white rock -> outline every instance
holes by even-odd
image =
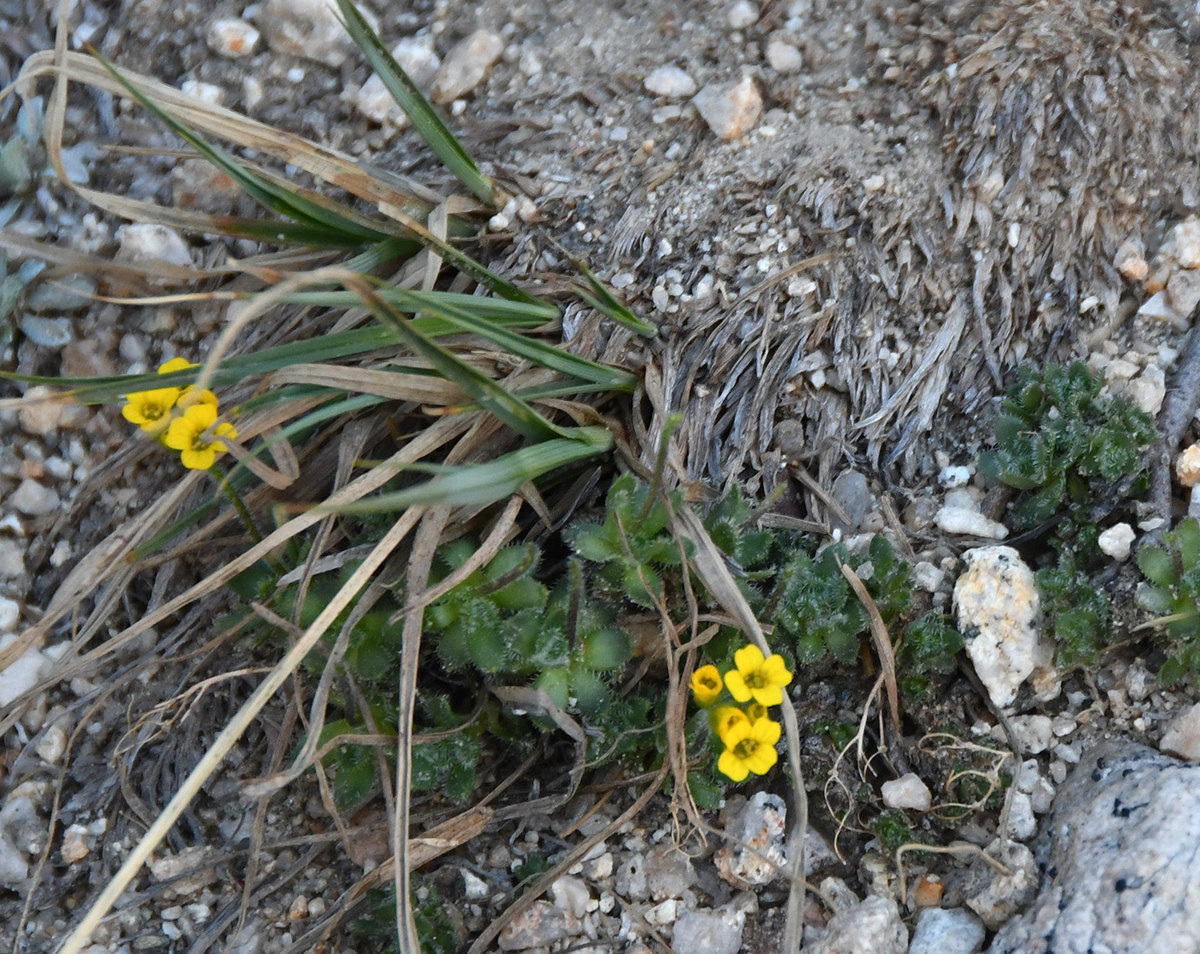
[[[1131,550],[1131,545],[1136,535],[1132,527],[1127,523],[1121,522],[1101,532],[1098,537],[1098,546],[1103,553],[1119,561],[1124,561],[1129,557]]]
[[[35,804],[28,795],[15,792],[8,797],[0,811],[0,883],[11,887],[29,877],[29,856],[40,846],[29,844],[28,833],[38,829],[45,830],[45,822],[40,818]]]
[[[20,541],[7,537],[0,537],[0,578],[13,579],[23,576],[25,572],[25,547]]]
[[[1037,829],[1037,823],[1032,807],[1030,796],[1024,792],[1017,791],[1012,793],[1009,820],[1009,831],[1012,838],[1018,841],[1025,841],[1033,837]]]
[[[700,114],[715,135],[725,140],[738,139],[755,126],[762,114],[763,102],[756,83],[749,75],[734,83],[710,83],[698,92],[692,101]]]
[[[1184,710],[1172,719],[1163,735],[1159,746],[1162,751],[1191,762],[1200,761],[1200,702]]]
[[[914,773],[908,773],[896,779],[885,782],[881,787],[881,793],[884,804],[890,808],[928,811],[932,802],[931,792],[924,782]]]
[[[459,870],[463,881],[464,897],[468,900],[477,901],[489,898],[491,890],[486,881],[468,869],[464,868]]]
[[[48,488],[31,478],[25,478],[8,499],[8,504],[21,513],[32,516],[38,516],[50,513],[57,509],[60,503],[58,495],[53,489]]]
[[[1002,524],[986,517],[976,510],[962,507],[943,506],[938,511],[935,517],[936,524],[944,533],[971,536],[987,539],[1004,539],[1008,534],[1008,529]]]
[[[433,82],[442,61],[434,50],[432,36],[422,35],[403,38],[392,48],[391,53],[393,57],[417,87],[426,91]]]
[[[48,436],[62,427],[67,417],[65,411],[67,406],[60,398],[56,400],[54,390],[44,385],[35,385],[28,388],[24,396],[24,402],[18,410],[18,420],[21,427],[25,432],[35,436]]]
[[[497,33],[483,29],[474,32],[457,44],[448,54],[438,70],[431,89],[431,98],[435,103],[444,104],[452,102],[475,88],[487,75],[504,50],[504,41]]]
[[[749,0],[737,0],[729,8],[727,14],[727,22],[732,29],[739,30],[751,26],[759,20],[759,11],[757,5]]]
[[[348,55],[358,51],[339,19],[336,4],[326,0],[265,0],[257,20],[272,50],[317,61],[336,68],[344,63]],[[372,27],[377,29],[379,23],[372,13],[359,4],[359,8]]]
[[[910,578],[913,586],[917,589],[933,594],[941,590],[947,575],[944,570],[927,561],[920,561],[914,565]]]
[[[54,318],[38,315],[27,314],[22,316],[19,323],[22,331],[33,343],[43,347],[56,348],[63,347],[73,341],[73,333],[70,319],[64,317]]]
[[[87,837],[88,832],[85,826],[73,824],[64,831],[60,849],[63,861],[68,864],[76,864],[88,856],[91,850]]]
[[[786,40],[778,37],[773,37],[768,40],[765,50],[765,54],[768,65],[779,73],[788,74],[799,72],[803,66],[803,57],[799,49]]]
[[[1157,416],[1165,400],[1166,390],[1165,371],[1155,363],[1146,367],[1142,372],[1131,384],[1130,398],[1136,406],[1152,417]]]
[[[1200,482],[1200,443],[1195,443],[1184,449],[1177,457],[1175,463],[1176,476],[1183,487],[1193,487]],[[29,388],[31,393],[34,388]]]
[[[0,597],[0,635],[8,635],[14,632],[20,619],[20,604],[7,597]]]
[[[350,96],[350,102],[358,112],[373,122],[387,125],[394,129],[401,129],[408,125],[408,116],[399,106],[378,74],[372,74],[362,86]]]
[[[1145,257],[1145,248],[1140,238],[1134,237],[1124,240],[1117,250],[1114,260],[1114,265],[1121,274],[1128,279],[1135,282],[1144,282],[1150,272]]]
[[[1181,269],[1175,271],[1169,278],[1166,290],[1171,307],[1181,315],[1190,315],[1200,302],[1200,271],[1186,270]]]
[[[49,765],[57,765],[66,751],[67,737],[63,724],[57,722],[46,729],[35,750],[38,756]]]
[[[1032,571],[1022,560],[1017,551],[1009,547],[995,546],[972,549],[963,555],[969,569],[956,580],[953,601],[959,628],[966,640],[966,648],[978,675],[996,705],[1002,707],[1011,705],[1021,684],[1039,668],[1051,669],[1053,647],[1041,639],[1039,628],[1040,598]]]
[[[671,949],[682,954],[739,954],[746,917],[745,911],[723,907],[716,910],[696,910],[684,912],[674,923]]]
[[[691,75],[681,68],[674,66],[664,66],[657,68],[647,75],[643,84],[645,89],[654,95],[669,99],[684,99],[689,98],[697,92],[698,87]]]
[[[971,912],[961,908],[924,908],[919,914],[908,954],[977,954],[981,949],[987,932],[979,918]]]
[[[564,911],[581,918],[587,913],[588,903],[591,897],[588,887],[580,878],[568,875],[559,878],[550,886],[550,897],[555,906]]]
[[[1054,741],[1053,720],[1047,716],[1035,714],[1023,716],[1015,716],[1009,719],[1009,724],[1024,755],[1036,755],[1048,750]],[[1000,731],[993,730],[993,737],[1001,741],[1006,741],[1007,737],[1001,726],[996,728]]]
[[[29,647],[16,659],[0,672],[0,709],[7,707],[12,701],[35,686],[47,672],[49,660],[34,647]],[[0,649],[4,649],[18,638],[14,635],[0,636]]]
[[[677,917],[678,901],[673,898],[669,898],[652,907],[645,912],[644,916],[647,922],[654,926],[664,926],[674,923]]]
[[[900,917],[899,910],[894,899],[871,895],[861,902],[835,914],[828,924],[825,935],[804,947],[805,954],[907,954],[908,946],[908,933]]]
[[[222,104],[224,97],[224,90],[217,85],[194,80],[185,80],[180,85],[181,91],[186,95],[207,105],[218,106]]]
[[[1010,843],[1004,862],[1010,873],[1006,875],[1000,874],[980,861],[975,863],[988,880],[983,888],[967,900],[967,906],[978,915],[988,929],[996,930],[1005,923],[1035,895],[1038,882],[1038,873],[1036,861],[1030,849],[1023,845]],[[999,843],[994,841],[984,850],[993,857],[999,857]]]
[[[158,263],[186,267],[192,265],[191,255],[187,244],[178,232],[166,226],[156,224],[137,223],[121,226],[117,232],[117,237],[120,244],[116,257],[124,261]]]
[[[938,475],[938,482],[940,486],[950,489],[963,487],[969,483],[971,475],[970,469],[964,465],[942,467]]]
[[[787,863],[785,847],[786,805],[780,797],[764,792],[757,792],[739,813],[732,803],[727,807],[729,843],[716,852],[714,860],[718,875],[740,889],[765,884],[775,879]]]
[[[1180,315],[1170,304],[1165,291],[1159,291],[1154,294],[1139,307],[1137,315],[1144,318],[1150,318],[1164,321],[1181,330],[1186,327],[1186,316]]]
[[[261,34],[254,26],[239,18],[219,18],[211,23],[206,34],[206,42],[211,50],[221,56],[232,58],[243,58],[253,54],[261,38]]]
[[[1200,268],[1200,219],[1194,216],[1190,216],[1176,225],[1169,240],[1170,246],[1176,260],[1183,268],[1190,269]]]

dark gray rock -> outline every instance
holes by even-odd
[[[1033,907],[1000,930],[988,954],[1083,954],[1090,951],[1135,954],[1197,954],[1200,950],[1200,918],[1194,894],[1200,882],[1200,765],[1183,763],[1142,746],[1128,743],[1106,743],[1089,751],[1058,793],[1048,827],[1039,846],[1039,857],[1044,879]]]

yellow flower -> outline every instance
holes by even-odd
[[[127,402],[121,410],[124,418],[152,436],[157,436],[167,429],[171,419],[171,411],[180,397],[181,389],[177,387],[168,387],[131,393],[126,395]]]
[[[753,702],[745,707],[744,711],[751,723],[756,723],[761,719],[767,717],[767,707],[757,702]]]
[[[167,374],[188,369],[198,366],[181,357],[177,357],[160,365],[158,369],[159,375]]]
[[[757,646],[749,645],[734,653],[736,669],[726,673],[725,684],[736,701],[745,703],[753,699],[764,706],[779,705],[782,701],[782,687],[791,683],[793,676],[787,669],[782,657],[776,653],[766,659]]]
[[[172,420],[163,441],[167,447],[181,452],[182,464],[190,469],[207,470],[212,466],[217,455],[227,450],[226,445],[216,438],[226,437],[231,439],[236,438],[237,432],[233,426],[225,422],[217,423],[217,408],[215,402],[201,401],[190,406]]]
[[[718,760],[718,770],[735,782],[742,782],[751,773],[763,775],[774,766],[778,758],[775,746],[781,735],[780,724],[769,719],[762,719],[753,723],[743,716],[743,721],[733,723],[728,732],[722,738],[726,748]]]
[[[735,706],[724,706],[717,709],[710,717],[710,722],[716,735],[724,742],[729,733],[737,726],[741,724],[750,724],[746,714],[739,708]]]
[[[699,706],[707,708],[720,696],[722,689],[722,679],[715,665],[705,665],[694,672],[690,684],[696,701]]]

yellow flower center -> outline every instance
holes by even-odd
[[[758,689],[767,687],[769,684],[759,669],[743,676],[745,683],[750,689]]]
[[[742,740],[734,747],[733,751],[736,757],[743,761],[747,761],[751,759],[757,751],[761,743],[754,738],[750,737]]]
[[[701,676],[698,680],[701,686],[707,690],[716,691],[720,689],[719,680],[709,676]]]

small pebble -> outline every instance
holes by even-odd
[[[1162,751],[1190,762],[1200,761],[1200,702],[1184,710],[1172,719],[1163,735],[1159,746]]]
[[[973,536],[978,538],[999,540],[1007,537],[1009,530],[1004,525],[986,517],[977,510],[958,507],[942,506],[935,515],[935,521],[942,532],[956,535]]]
[[[19,656],[0,672],[0,708],[6,707],[17,698],[34,687],[46,673],[49,667],[49,660],[34,647],[29,647]],[[16,640],[16,635],[0,636],[0,651]]]
[[[253,54],[261,38],[261,34],[254,26],[239,18],[219,18],[211,23],[206,34],[206,41],[210,49],[218,55],[230,58],[244,58]]]
[[[187,244],[178,232],[166,226],[155,224],[136,223],[122,226],[116,233],[120,246],[117,252],[117,260],[164,264],[188,267],[192,265],[191,253]]]
[[[1190,216],[1182,222],[1176,225],[1169,241],[1176,261],[1185,269],[1195,269],[1200,268],[1200,219],[1194,216]]]
[[[78,824],[73,824],[64,831],[60,849],[63,862],[70,865],[79,863],[91,853],[87,838],[87,828]]]
[[[692,101],[700,114],[715,135],[727,141],[740,138],[756,125],[762,113],[763,101],[755,80],[748,75],[735,83],[718,83],[708,84],[698,92]]]
[[[8,498],[7,503],[19,512],[31,516],[41,516],[52,512],[59,507],[60,501],[57,493],[52,489],[48,488],[31,478],[26,478]]]
[[[961,908],[928,908],[919,914],[908,954],[977,954],[982,948],[987,932],[980,919],[969,911]]]
[[[509,951],[548,947],[552,944],[574,936],[580,932],[581,926],[578,918],[543,900],[538,900],[511,920],[500,933],[497,943],[501,950]]]
[[[881,793],[884,804],[889,808],[900,809],[910,809],[924,812],[930,809],[932,802],[931,792],[924,782],[914,773],[908,773],[896,779],[883,783]]]
[[[1118,248],[1114,261],[1114,265],[1121,274],[1128,279],[1135,282],[1144,282],[1149,273],[1149,269],[1145,257],[1145,250],[1140,238],[1131,238],[1125,240]]]
[[[828,924],[824,935],[813,942],[805,944],[805,954],[857,954],[861,952],[873,954],[906,954],[908,947],[908,932],[901,919],[899,910],[894,899],[873,895],[859,903],[837,912]]]
[[[694,910],[685,912],[675,921],[672,934],[672,950],[686,954],[738,954],[741,948],[746,916],[745,911],[723,908],[716,910]]]
[[[451,103],[472,90],[481,83],[504,50],[504,42],[498,33],[482,29],[474,32],[457,44],[448,54],[438,70],[431,88],[431,98],[435,103],[444,104]]]
[[[1135,532],[1129,524],[1121,522],[1101,532],[1098,537],[1098,546],[1103,553],[1118,561],[1123,561],[1129,558],[1132,543],[1135,538]]]
[[[759,18],[759,11],[757,5],[749,0],[737,0],[729,8],[727,14],[727,21],[730,27],[735,30],[744,29],[756,23]]]
[[[679,67],[671,66],[663,66],[656,69],[646,76],[643,84],[646,90],[654,95],[669,99],[687,99],[696,94],[698,87],[691,75]]]
[[[19,325],[22,331],[33,343],[42,347],[62,348],[73,340],[73,333],[70,319],[62,317],[53,318],[30,314],[26,314],[21,317]]]
[[[335,68],[340,67],[351,53],[359,52],[340,21],[336,6],[328,0],[265,0],[256,20],[272,50],[320,62]],[[373,28],[378,26],[377,19],[360,5],[360,9]]]
[[[803,66],[803,57],[799,49],[789,42],[778,37],[773,37],[766,43],[765,54],[768,65],[773,69],[782,74],[790,74],[799,72]]]

